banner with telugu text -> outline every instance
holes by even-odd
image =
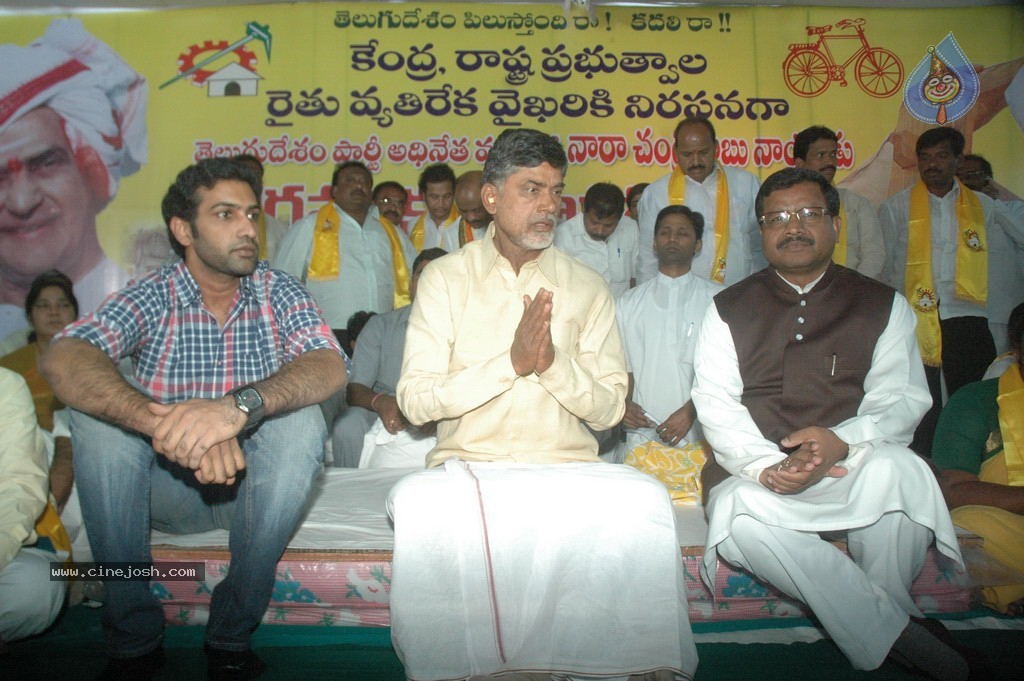
[[[916,64],[951,31],[968,59],[978,68],[982,91],[970,114],[952,123],[967,135],[969,147],[992,160],[998,181],[1024,196],[1024,140],[1003,93],[1024,61],[1024,9],[1012,6],[924,10],[825,8],[598,7],[592,15],[550,3],[527,5],[350,2],[80,14],[86,28],[114,49],[149,81],[149,159],[141,171],[123,181],[117,197],[99,216],[100,241],[110,258],[126,263],[134,233],[160,224],[159,201],[177,171],[197,159],[248,151],[266,162],[265,209],[289,222],[327,201],[332,166],[348,159],[364,160],[379,180],[396,180],[415,191],[418,174],[429,163],[446,162],[458,173],[480,167],[496,134],[512,126],[536,127],[561,137],[570,157],[564,217],[576,214],[582,194],[595,181],[612,181],[624,187],[658,178],[672,167],[672,128],[683,115],[709,116],[717,129],[722,164],[750,169],[762,177],[792,162],[792,134],[811,124],[825,124],[841,133],[838,179],[877,202],[915,179],[913,140],[929,125],[910,116],[903,106],[903,90]],[[44,32],[53,15],[0,17],[5,42],[27,44]],[[417,199],[410,210],[424,210]]]

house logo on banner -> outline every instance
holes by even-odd
[[[802,97],[815,97],[824,93],[832,82],[838,82],[841,87],[848,87],[847,73],[852,67],[852,76],[860,88],[868,95],[878,98],[888,98],[900,90],[904,73],[902,61],[890,50],[869,44],[864,32],[865,18],[841,19],[834,25],[806,26],[807,33],[815,42],[789,44],[789,53],[782,65],[784,80],[791,91]],[[851,49],[840,50],[840,46],[851,42]]]
[[[923,122],[941,125],[957,120],[966,114],[976,102],[980,92],[980,82],[975,69],[950,32],[937,46],[929,46],[925,56],[918,64],[907,80],[904,95],[904,103],[910,114]]]
[[[254,96],[258,94],[258,81],[263,79],[255,69],[258,60],[257,56],[247,45],[252,42],[262,43],[268,60],[270,60],[272,37],[268,26],[249,21],[246,25],[245,36],[230,44],[227,40],[208,40],[200,44],[192,44],[178,57],[178,73],[158,87],[162,89],[180,80],[189,79],[194,86],[206,86],[208,97],[243,96]]]

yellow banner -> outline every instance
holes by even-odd
[[[877,203],[916,179],[912,141],[929,125],[910,116],[903,105],[903,88],[918,62],[950,32],[979,71],[981,91],[970,112],[952,123],[967,135],[969,150],[989,157],[999,183],[1024,196],[1024,147],[1021,130],[1006,104],[1005,89],[1024,62],[1024,9],[1009,6],[926,10],[824,8],[598,7],[564,13],[559,4],[352,3],[265,5],[203,9],[81,14],[84,29],[110,47],[148,81],[148,161],[126,178],[98,217],[100,241],[107,256],[130,271],[140,252],[138,235],[161,228],[159,202],[178,170],[197,159],[247,152],[262,158],[266,168],[264,204],[269,213],[288,223],[316,210],[327,200],[332,166],[348,159],[364,160],[379,181],[396,180],[412,190],[407,221],[425,209],[416,189],[419,172],[430,163],[447,162],[457,173],[480,168],[496,135],[509,126],[535,127],[559,136],[570,156],[564,217],[574,216],[589,184],[610,180],[624,187],[656,179],[672,169],[672,128],[685,115],[708,116],[716,127],[722,165],[748,168],[762,177],[792,162],[792,136],[811,124],[827,125],[841,134],[838,179]],[[54,17],[17,15],[1,18],[5,40],[23,47],[44,34]],[[13,252],[5,245],[0,223],[0,271]]]

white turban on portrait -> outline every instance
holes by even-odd
[[[89,33],[78,19],[55,19],[42,36],[27,47],[10,44],[0,46],[0,132],[37,107],[46,105],[63,119],[65,132],[77,158],[85,148],[93,149],[107,170],[106,201],[116,194],[119,178],[135,173],[147,159],[146,109],[148,89],[145,79],[104,43]]]

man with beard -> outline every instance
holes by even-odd
[[[622,419],[627,380],[612,297],[600,275],[552,246],[568,159],[559,141],[539,131],[519,128],[502,131],[491,149],[483,171],[482,199],[494,222],[485,237],[431,263],[421,274],[408,326],[402,374],[398,386],[398,406],[411,424],[437,421],[437,447],[426,457],[429,470],[406,477],[392,490],[389,501],[395,529],[391,606],[393,642],[410,678],[439,679],[528,671],[608,680],[656,670],[692,678],[697,658],[687,617],[679,551],[668,494],[658,482],[628,467],[602,464],[591,431],[609,429]],[[500,620],[493,616],[496,602],[502,607]],[[576,589],[563,578],[571,571]]]
[[[968,662],[946,642],[940,623],[925,620],[909,593],[930,545],[962,566],[956,535],[936,480],[927,464],[907,447],[915,426],[930,402],[914,335],[914,317],[904,297],[884,284],[831,262],[838,231],[839,196],[834,187],[817,172],[790,168],[771,175],[760,188],[756,203],[768,267],[718,294],[708,310],[696,349],[693,399],[716,463],[704,468],[708,533],[701,575],[711,585],[719,556],[806,604],[855,669],[874,670],[890,656],[940,681],[966,681]],[[839,551],[818,533],[845,533],[851,556]]]
[[[330,326],[335,329],[344,329],[350,316],[358,311],[387,312],[396,307],[396,293],[408,303],[408,271],[405,251],[400,237],[384,230],[371,199],[373,179],[369,169],[361,161],[349,161],[336,166],[331,179],[331,202],[292,225],[280,243],[273,265],[303,281],[320,306]]]
[[[695,258],[692,269],[697,276],[728,285],[737,282],[764,265],[752,206],[759,184],[755,175],[741,169],[724,167],[716,161],[718,146],[714,125],[705,118],[687,117],[678,124],[674,132],[673,156],[677,166],[673,171],[650,184],[643,192],[638,205],[641,248],[637,282],[643,283],[657,274],[657,263],[650,245],[653,241],[654,222],[661,209],[668,205],[685,205],[704,216],[706,224],[703,249]]]
[[[1024,244],[1024,222],[1010,219],[1003,206],[961,184],[955,176],[966,144],[963,135],[953,128],[943,127],[928,129],[916,141],[919,182],[886,200],[878,212],[886,242],[886,265],[881,279],[906,295],[917,317],[917,337],[933,404],[918,428],[912,447],[924,456],[930,456],[933,434],[943,402],[943,381],[948,396],[967,384],[981,379],[997,352],[988,324],[992,300],[1005,296],[1017,301],[1021,292],[1009,290],[1008,278],[1013,277],[1013,268],[1003,265],[1001,258],[1017,244]]]
[[[457,178],[455,193],[455,204],[461,216],[459,227],[459,242],[460,246],[472,240],[482,239],[485,235],[490,222],[490,215],[484,207],[481,196],[482,183],[482,171],[467,171]]]
[[[841,187],[837,187],[841,200],[840,231],[833,256],[834,262],[846,266],[872,278],[879,278],[884,264],[885,254],[883,239],[875,208],[868,200]],[[798,133],[794,140],[795,168],[805,168],[819,172],[830,182],[835,183],[838,137],[834,131],[822,126],[812,126]]]
[[[723,287],[693,275],[690,268],[693,258],[701,249],[704,224],[703,217],[684,206],[668,206],[661,211],[655,224],[654,249],[659,265],[658,276],[625,293],[618,301],[616,313],[625,349],[631,389],[626,405],[624,424],[627,429],[627,451],[635,457],[644,455],[636,450],[639,446],[676,457],[678,450],[701,450],[702,435],[690,394],[693,378],[693,354],[704,314],[713,297]]]
[[[259,181],[250,168],[226,159],[210,159],[184,169],[163,198],[162,212],[180,261],[166,266],[108,298],[98,310],[59,333],[43,361],[43,371],[60,400],[71,407],[77,488],[96,562],[151,564],[150,527],[173,533],[195,533],[220,528],[231,531],[229,574],[213,591],[205,644],[210,679],[256,678],[265,666],[250,649],[250,636],[260,622],[271,597],[277,562],[303,515],[313,481],[320,471],[326,427],[316,404],[345,385],[345,367],[340,348],[308,292],[295,279],[258,260]],[[102,678],[152,678],[162,664],[163,609],[145,581],[107,580],[103,619],[109,662]],[[117,362],[130,357],[133,373],[127,380],[118,371]]]

